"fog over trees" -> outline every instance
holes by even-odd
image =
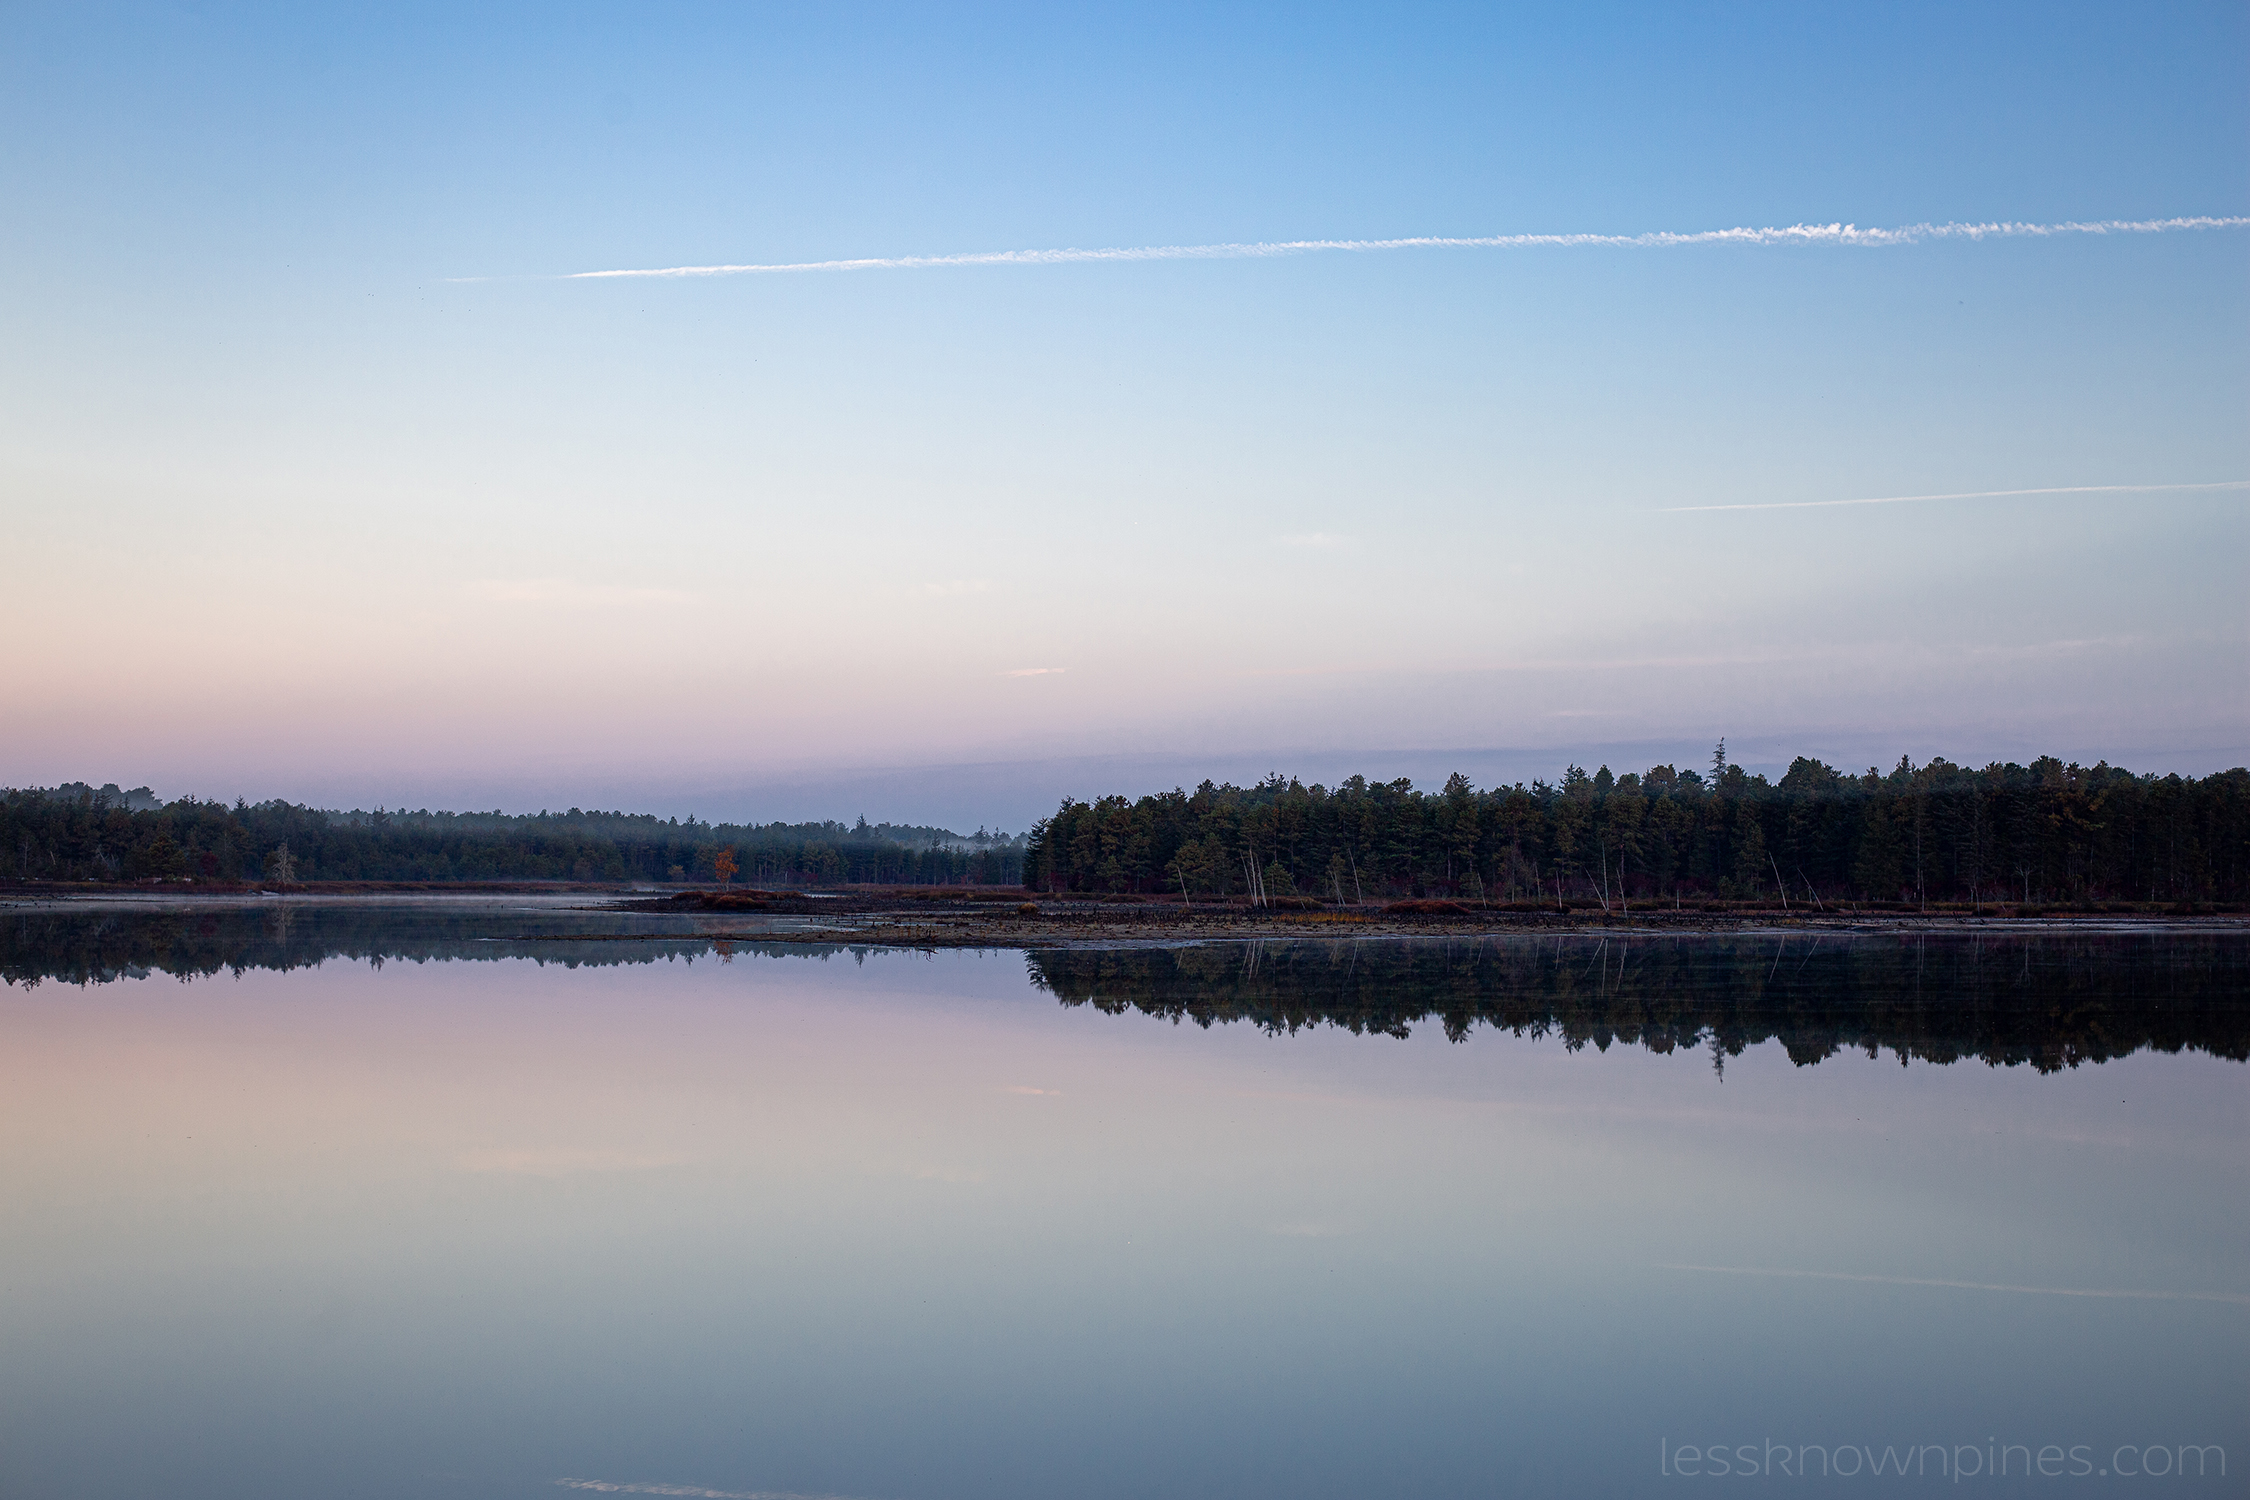
[[[70,881],[452,882],[537,880],[718,882],[722,858],[731,854],[735,876],[746,881],[810,884],[855,882],[1016,884],[1020,879],[1023,838],[981,829],[965,836],[942,828],[884,823],[717,824],[611,811],[537,813],[323,810],[277,801],[227,804],[188,797],[161,804],[143,788],[132,794],[78,785],[0,791],[0,869],[17,880]]]

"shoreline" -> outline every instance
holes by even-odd
[[[352,907],[493,909],[524,901],[531,909],[620,917],[666,917],[684,925],[637,931],[520,935],[526,943],[732,941],[832,946],[1014,950],[1180,946],[1220,943],[1548,937],[1653,938],[1761,937],[2250,935],[2250,912],[2074,911],[1815,912],[1748,907],[1735,911],[1400,910],[1382,907],[1277,911],[1238,905],[1184,905],[1082,898],[1030,900],[1021,892],[976,887],[905,891],[765,892],[751,890],[670,892],[610,886],[399,887],[290,889],[70,888],[0,892],[0,912],[264,910]]]
[[[702,939],[919,948],[1036,949],[1170,947],[1245,942],[1463,941],[1514,938],[1689,938],[1975,936],[2134,936],[2250,934],[2250,918],[2058,921],[2044,918],[1930,919],[1906,923],[1846,918],[1648,923],[1617,918],[1536,922],[1412,921],[1314,922],[1251,918],[1213,922],[1112,922],[1041,918],[926,920],[910,914],[873,913],[861,918],[805,925],[803,918],[783,918],[792,925],[714,925],[695,934]],[[601,941],[635,941],[661,934],[581,935]]]

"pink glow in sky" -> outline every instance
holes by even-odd
[[[1851,763],[2060,755],[2195,773],[2250,760],[2250,631],[2236,575],[2250,548],[2250,228],[2240,16],[2093,16],[2036,58],[2000,20],[1854,20],[1708,35],[1683,21],[1416,16],[1307,19],[1287,52],[1245,20],[945,24],[902,18],[876,38],[763,11],[598,22],[530,50],[500,19],[167,18],[117,30],[59,11],[10,32],[0,162],[15,229],[0,249],[0,509],[6,523],[0,785],[78,780],[318,802],[1028,821],[1069,762],[1138,757],[1168,784],[1235,766],[1386,777],[1458,754],[1515,777],[1627,751],[1695,756],[1720,736]],[[563,278],[576,271],[850,263],[890,267],[839,274]],[[945,768],[1015,764],[1036,800]]]

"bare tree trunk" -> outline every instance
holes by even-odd
[[[1917,797],[1915,805],[1915,860],[1918,906],[1918,913],[1926,914],[1926,885],[1923,872],[1922,849],[1923,807],[1921,798]]]

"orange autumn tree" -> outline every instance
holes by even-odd
[[[714,861],[714,869],[718,879],[722,885],[730,883],[739,868],[738,862],[732,848],[722,848],[717,854]]]

